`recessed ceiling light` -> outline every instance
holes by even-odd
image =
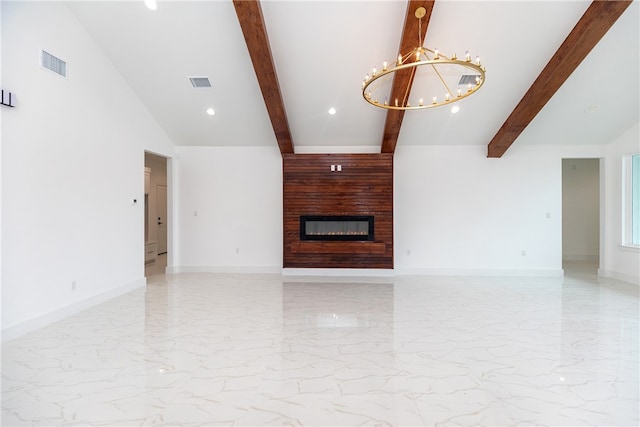
[[[208,108],[206,111],[207,114],[211,116],[215,115],[215,110],[212,108]]]
[[[144,3],[147,8],[151,10],[157,10],[157,4],[156,0],[144,0]]]
[[[460,109],[460,107],[456,105],[451,108],[451,113],[454,114],[458,113]]]
[[[333,107],[332,107],[328,110],[328,114],[333,115],[337,114],[336,113],[336,109]]]
[[[144,0],[144,3],[148,9],[152,10],[156,10],[157,9],[157,5],[156,0]]]

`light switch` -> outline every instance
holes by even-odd
[[[335,165],[331,165],[331,171],[334,172],[336,167]]]
[[[342,166],[341,165],[337,165],[337,171],[342,171]]]

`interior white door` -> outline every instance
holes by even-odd
[[[157,221],[157,232],[158,254],[165,254],[167,251],[167,189],[166,185],[156,185]]]

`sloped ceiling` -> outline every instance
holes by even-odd
[[[157,11],[148,10],[142,1],[115,2],[111,1],[71,2],[67,4],[176,145],[226,146],[273,145],[277,144],[233,4],[229,1],[159,1]],[[396,57],[407,7],[406,1],[299,1],[269,0],[260,2],[295,150],[320,151],[343,146],[363,146],[367,150],[380,150],[386,112],[363,101],[360,88],[365,72]],[[487,70],[486,83],[477,94],[458,103],[461,111],[454,115],[446,107],[405,113],[397,146],[440,144],[487,145],[589,6],[589,1],[465,1],[437,0],[434,6],[424,44],[449,54],[469,52],[480,55]],[[521,135],[515,144],[606,144],[640,119],[639,3],[635,0]],[[208,76],[214,85],[212,89],[193,89],[188,76]],[[204,112],[209,106],[217,111],[213,117]],[[333,117],[326,112],[331,106],[338,111]]]

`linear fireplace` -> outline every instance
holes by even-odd
[[[300,241],[374,241],[374,216],[300,216]]]

